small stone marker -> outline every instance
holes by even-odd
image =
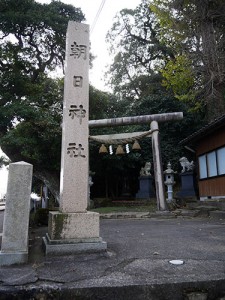
[[[32,179],[32,175],[33,165],[23,162],[18,162],[16,163],[11,163],[9,166],[9,173],[7,190],[6,199],[6,204],[4,216],[3,231],[2,242],[0,256],[0,265],[9,265],[19,263],[23,263],[27,262],[28,256],[28,234],[29,224],[30,204],[30,200]]]
[[[88,78],[89,62],[89,25],[78,23],[70,21],[68,25],[66,47],[66,63],[64,93],[63,121],[62,144],[61,168],[60,189],[60,208],[59,212],[50,212],[49,217],[49,225],[48,234],[43,239],[46,250],[46,254],[63,254],[87,251],[98,251],[106,249],[106,245],[99,236],[99,214],[91,212],[87,212],[88,186],[89,178],[89,147],[88,143],[89,133],[88,123],[89,119],[89,82]]]

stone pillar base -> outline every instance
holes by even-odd
[[[43,246],[45,250],[45,254],[48,256],[49,255],[65,255],[83,253],[87,253],[102,252],[107,250],[107,243],[103,241],[102,240],[101,238],[89,239],[78,239],[77,241],[73,240],[50,240],[48,234],[46,234],[46,237],[43,237]]]
[[[178,193],[177,191],[176,197],[179,198],[196,198],[197,200],[197,195],[196,193],[194,181],[194,177],[193,172],[184,172],[186,173],[181,173],[181,182],[182,186],[180,191]]]
[[[45,250],[46,255],[57,255],[72,254],[84,252],[97,252],[106,251],[107,247],[107,243],[102,241],[102,240],[99,236],[99,214],[94,212],[74,213],[50,212],[49,217],[49,223],[48,234],[43,239],[43,243]]]
[[[4,253],[6,252],[0,252],[0,266],[4,266],[8,265],[19,264],[27,263],[28,259],[28,252],[10,252]]]
[[[136,195],[136,199],[146,199],[150,200],[150,198],[154,198],[155,196],[155,194],[153,190],[152,181],[153,179],[151,175],[147,176],[140,176],[139,179],[139,183],[140,187],[138,193]]]

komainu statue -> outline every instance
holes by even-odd
[[[144,167],[142,167],[140,172],[140,176],[149,176],[152,174],[150,173],[151,167],[151,163],[150,162],[146,162]]]
[[[181,163],[182,170],[181,172],[183,173],[187,171],[187,172],[189,171],[193,171],[194,167],[194,163],[192,160],[190,163],[186,157],[183,157],[179,159],[180,165]]]

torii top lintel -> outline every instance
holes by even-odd
[[[183,112],[175,112],[173,113],[155,114],[151,115],[147,115],[128,117],[114,118],[110,119],[90,120],[89,122],[89,126],[90,128],[103,127],[122,126],[126,125],[143,124],[147,124],[152,122],[153,121],[161,122],[174,121],[181,120],[183,117]]]

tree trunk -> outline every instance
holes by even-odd
[[[205,86],[204,91],[205,89],[206,108],[207,106],[208,120],[211,121],[225,113],[225,105],[223,97],[225,76],[224,73],[225,64],[224,55],[224,48],[222,44],[221,33],[222,35],[221,29],[217,26],[217,21],[210,10],[210,2],[205,0],[197,1],[197,15],[201,15],[200,24],[199,28],[202,41],[203,57],[202,57],[205,70]]]

